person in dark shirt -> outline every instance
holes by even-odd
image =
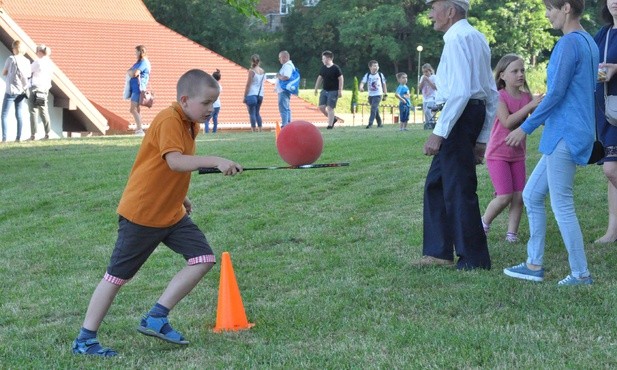
[[[337,121],[341,120],[335,116],[335,110],[338,98],[342,96],[342,92],[344,80],[342,72],[339,66],[333,63],[334,54],[330,51],[324,51],[322,54],[322,61],[324,65],[321,68],[315,84],[315,95],[317,95],[319,86],[323,83],[323,87],[319,99],[319,109],[328,119],[328,129],[332,129]]]

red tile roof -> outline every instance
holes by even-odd
[[[261,0],[256,7],[258,11],[264,15],[271,14],[279,14],[280,12],[280,0]]]
[[[200,68],[212,73],[216,68],[221,70],[221,84],[224,90],[221,96],[221,110],[219,116],[219,127],[248,127],[248,114],[242,101],[247,75],[247,69],[186,38],[156,22],[141,0],[4,0],[2,7],[36,43],[44,43],[52,49],[51,58],[59,67],[108,120],[111,132],[124,132],[133,121],[129,108],[129,102],[122,99],[125,72],[135,62],[134,47],[142,43],[147,47],[149,59],[152,65],[151,88],[155,92],[156,102],[152,109],[142,108],[143,123],[149,123],[158,111],[176,99],[175,87],[177,80],[187,69]],[[315,106],[294,96],[291,105],[293,119],[304,119],[320,125],[325,125],[325,118]],[[277,98],[272,85],[266,83],[265,98],[261,109],[264,123],[271,125],[280,120]]]

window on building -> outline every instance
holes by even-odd
[[[280,0],[280,14],[289,14],[289,13],[293,7],[294,0]]]
[[[303,6],[308,7],[312,7],[316,6],[319,2],[319,0],[303,0],[302,3]]]

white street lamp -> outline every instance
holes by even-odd
[[[422,45],[418,45],[416,49],[418,52],[418,64],[417,77],[417,81],[418,85],[420,83],[421,71],[421,52],[423,51],[423,47]],[[419,98],[419,90],[421,89],[417,88],[417,98]]]

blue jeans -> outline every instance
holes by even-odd
[[[216,134],[218,122],[218,115],[221,107],[217,107],[213,109],[213,112],[211,116],[207,118],[204,124],[205,128],[205,132],[208,133],[209,131],[209,124],[211,118],[213,122],[213,124],[212,132]]]
[[[545,246],[546,224],[545,198],[550,192],[550,203],[569,257],[569,262],[572,275],[577,278],[581,278],[590,276],[585,255],[583,235],[575,212],[573,192],[573,187],[576,167],[565,141],[561,140],[550,155],[543,155],[533,171],[523,191],[523,198],[527,211],[530,230],[530,238],[527,245],[528,263],[536,265],[542,265]]]
[[[260,108],[262,104],[263,98],[262,96],[252,96],[251,98],[246,100],[250,121],[251,127],[253,128],[257,127],[262,128],[262,119],[260,113]]]
[[[281,117],[281,128],[288,124],[291,120],[290,99],[292,93],[285,91],[278,93],[278,104],[279,110]]]
[[[26,94],[14,95],[5,93],[3,102],[2,107],[1,119],[2,131],[2,142],[6,141],[7,124],[7,120],[9,111],[11,105],[14,105],[15,112],[15,116],[17,121],[17,130],[16,141],[19,141],[21,137],[22,123],[22,109],[23,105],[26,100]]]
[[[410,111],[410,106],[407,106],[409,105],[403,103],[399,103],[399,119],[401,123],[406,123],[409,121]]]
[[[375,119],[376,119],[377,123],[377,124],[380,128],[382,125],[382,121],[379,110],[379,105],[383,97],[379,96],[369,96],[368,99],[370,106],[370,114],[368,124],[368,126],[372,126]]]

